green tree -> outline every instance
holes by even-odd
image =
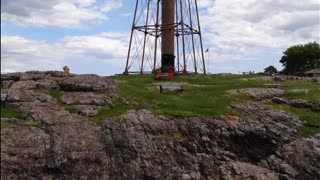
[[[312,42],[304,45],[296,45],[288,48],[283,54],[284,54],[279,62],[283,64],[284,68],[282,72],[285,74],[294,75],[302,75],[307,71],[316,68],[320,67],[320,45],[316,42]]]
[[[269,66],[264,69],[264,73],[266,74],[270,74],[270,75],[278,72],[276,68],[277,67],[275,67],[271,65]]]

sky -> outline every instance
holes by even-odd
[[[135,4],[135,0],[52,0],[48,1],[40,0],[1,0],[1,73],[12,72],[21,72],[33,70],[62,70],[63,65],[68,65],[72,73],[81,74],[91,74],[108,75],[119,74],[124,71]],[[320,0],[198,0],[204,48],[209,50],[209,65],[208,69],[210,73],[237,73],[250,71],[261,72],[266,66],[273,65],[281,71],[282,65],[278,62],[286,49],[292,45],[303,44],[310,42],[320,42]]]

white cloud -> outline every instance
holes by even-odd
[[[207,47],[211,47],[216,55],[216,61],[244,60],[251,59],[255,61],[259,61],[259,57],[264,54],[268,53],[273,49],[278,49],[278,56],[282,56],[280,52],[293,45],[315,41],[320,41],[320,1],[316,0],[294,1],[266,0],[248,0],[244,1],[240,0],[217,0],[213,1],[209,0],[199,0],[201,19],[203,30],[204,41]]]
[[[104,21],[109,18],[105,14],[113,9],[121,7],[122,3],[118,0],[70,0],[66,1],[64,0],[52,0],[48,1],[36,0],[1,0],[1,19],[10,21],[17,24],[20,24],[36,26],[52,26],[66,28],[78,28],[83,26],[85,22],[94,21]]]
[[[284,50],[290,46],[313,41],[320,41],[320,0],[314,0],[295,1],[271,0],[198,0],[203,37],[205,48],[210,48],[210,55],[215,62],[209,65],[216,71],[248,71],[248,67],[253,68],[278,62]],[[42,41],[32,40],[16,36],[1,36],[1,72],[8,71],[43,70],[54,68],[60,70],[61,66],[71,61],[78,60],[90,61],[109,64],[113,66],[124,67],[128,48],[129,33],[105,32],[97,35],[77,36],[69,35],[53,43]],[[67,28],[81,27],[88,22],[104,21],[108,19],[108,13],[115,8],[119,8],[122,4],[120,0],[52,0],[48,1],[40,0],[1,0],[1,18],[17,24],[37,26],[51,26]],[[125,12],[122,16],[128,16]],[[279,67],[281,65],[273,64]]]
[[[124,66],[126,58],[127,44],[129,43],[125,40],[118,40],[106,37],[105,34],[114,34],[112,33],[103,33],[99,35],[85,36],[69,36],[64,38],[53,44],[43,41],[31,40],[16,36],[1,36],[1,72],[23,71],[34,70],[61,70],[62,66],[73,61],[85,61],[102,63],[107,65],[108,64],[119,68]],[[121,32],[116,35],[121,37]]]

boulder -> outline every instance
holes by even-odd
[[[70,77],[62,79],[59,83],[61,89],[67,91],[72,91],[97,92],[104,92],[116,90],[116,84],[110,80],[100,77],[96,75],[77,75],[79,76]]]
[[[265,166],[279,173],[284,174],[284,177],[290,177],[293,179],[302,179],[300,180],[309,179],[320,179],[320,164],[318,163],[320,159],[320,133],[315,136],[310,138],[303,138],[305,139],[295,141],[287,145],[282,148],[274,155],[268,158],[266,162],[264,162]]]
[[[275,97],[271,99],[273,100],[272,101],[279,104],[288,104],[289,102],[289,100],[285,98]]]
[[[295,107],[301,108],[310,109],[312,108],[313,104],[305,100],[301,99],[293,99],[289,101],[289,104]]]
[[[77,113],[83,116],[89,117],[94,116],[98,114],[98,110],[102,107],[97,106],[87,105],[77,105],[76,108]]]

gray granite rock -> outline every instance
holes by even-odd
[[[93,92],[105,92],[115,90],[117,89],[115,83],[105,78],[97,76],[98,75],[79,75],[77,76],[65,78],[60,81],[59,80],[59,85],[62,90],[69,91],[88,92],[92,91]]]
[[[94,105],[98,106],[111,105],[112,103],[112,98],[109,96],[105,94],[89,92],[68,92],[64,94],[61,99],[63,103],[68,104],[73,104],[90,105]]]
[[[281,89],[271,88],[247,88],[245,89],[240,89],[240,92],[244,93],[250,96],[255,99],[259,100],[270,99],[275,97],[279,97],[283,95],[285,92],[285,91]]]

